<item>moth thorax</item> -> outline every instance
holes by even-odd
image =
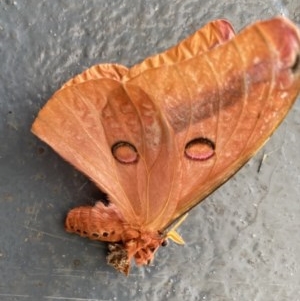
[[[157,249],[161,246],[165,239],[165,237],[161,235],[157,232],[138,232],[140,231],[130,229],[130,230],[125,232],[126,238],[124,241],[124,247],[127,251],[129,259],[130,258],[134,257],[137,265],[149,264],[152,260]]]

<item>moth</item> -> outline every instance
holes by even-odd
[[[286,115],[299,94],[300,86],[300,36],[298,28],[285,18],[278,17],[265,21],[256,22],[236,35],[230,23],[222,19],[211,22],[177,45],[162,53],[153,56],[130,68],[116,64],[102,64],[94,66],[65,83],[51,98],[39,113],[32,127],[32,132],[49,145],[65,159],[90,178],[109,197],[109,204],[105,205],[101,200],[93,206],[80,206],[69,211],[65,223],[66,230],[94,240],[109,242],[108,263],[121,272],[128,274],[133,260],[139,265],[146,265],[153,261],[155,252],[170,239],[180,244],[185,243],[176,230],[188,211],[231,177],[261,148]]]

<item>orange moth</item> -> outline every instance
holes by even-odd
[[[260,149],[289,111],[300,90],[300,37],[298,29],[287,19],[278,17],[270,20],[255,23],[235,35],[230,24],[224,20],[213,21],[174,47],[160,54],[151,57],[129,69],[118,64],[106,64],[94,66],[70,80],[55,93],[39,113],[32,127],[32,132],[48,144],[65,159],[89,177],[109,198],[108,206],[100,201],[93,206],[82,206],[69,211],[65,224],[66,230],[91,239],[109,242],[108,263],[128,275],[132,259],[139,265],[150,264],[158,248],[169,239],[183,245],[183,240],[176,230],[186,213],[232,176]]]

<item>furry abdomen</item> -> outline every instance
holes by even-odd
[[[105,206],[102,202],[98,201],[94,206],[81,206],[70,210],[67,216],[65,223],[65,228],[67,232],[76,233],[83,237],[87,237],[93,240],[97,240],[109,242],[118,242],[122,240],[122,234],[124,230],[123,225],[123,220],[118,212],[116,207],[112,204],[109,204],[109,206]]]

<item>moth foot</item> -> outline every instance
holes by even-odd
[[[112,266],[117,270],[121,272],[127,276],[129,274],[130,266],[130,261],[128,257],[128,254],[126,250],[122,244],[112,243],[111,242],[108,246],[109,252],[107,258],[107,263]]]

